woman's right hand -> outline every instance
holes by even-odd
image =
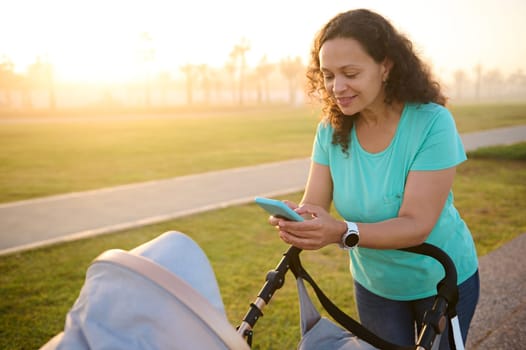
[[[278,225],[280,220],[284,220],[284,219],[274,216],[270,216],[268,220],[271,225],[276,227],[279,229]],[[283,202],[290,208],[294,210],[298,208],[298,205],[292,201],[284,200]]]
[[[314,250],[319,249],[331,243],[339,243],[342,235],[346,228],[345,222],[334,218],[322,207],[315,205],[303,205],[299,208],[297,204],[287,201],[283,202],[307,220],[300,222],[290,221],[285,219],[272,216],[268,220],[279,232],[279,236],[284,242],[306,250]]]

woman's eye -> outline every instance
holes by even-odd
[[[346,77],[351,79],[356,78],[358,74],[356,73],[352,73],[354,74],[345,74]]]

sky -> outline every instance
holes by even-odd
[[[526,0],[447,0],[433,1],[411,0],[326,0],[322,1],[300,0],[106,0],[0,0],[0,57],[7,57],[14,62],[16,71],[22,72],[40,56],[53,63],[57,80],[104,82],[129,80],[138,70],[140,47],[154,48],[155,58],[151,65],[155,71],[163,70],[180,73],[180,66],[189,63],[223,67],[234,45],[245,39],[251,48],[247,53],[248,64],[255,67],[265,54],[269,62],[279,62],[282,58],[300,56],[306,64],[312,40],[317,30],[337,13],[356,8],[369,8],[387,17],[393,25],[409,37],[422,57],[431,64],[437,74],[450,74],[460,68],[471,74],[475,65],[480,64],[487,70],[498,69],[505,75],[521,69],[526,73]],[[148,33],[151,41],[141,40],[141,33]]]

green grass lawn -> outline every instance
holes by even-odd
[[[63,328],[65,316],[78,295],[89,263],[100,253],[111,248],[129,249],[145,242],[166,231],[178,230],[191,236],[206,252],[215,271],[229,319],[233,326],[238,325],[264,283],[267,271],[275,267],[286,248],[266,221],[267,214],[252,203],[203,213],[159,224],[25,252],[0,257],[0,349],[36,349]],[[526,189],[526,142],[518,145],[483,149],[469,155],[470,160],[459,167],[454,187],[457,206],[473,232],[479,255],[483,255],[526,231],[525,205]],[[277,292],[255,329],[254,349],[291,349],[297,346],[299,339],[299,319],[296,289],[292,277],[288,275],[285,286]],[[326,247],[318,252],[302,252],[304,265],[334,302],[355,317],[352,283],[345,253],[336,247]],[[297,201],[302,194],[296,193],[285,197]]]
[[[450,110],[455,118],[458,130],[462,133],[516,125],[522,124],[526,124],[526,104],[517,103],[515,104],[492,104],[460,105],[454,105],[450,106]]]
[[[306,109],[274,108],[266,111],[249,110],[235,113],[212,112],[208,115],[185,115],[168,118],[164,115],[143,118],[85,119],[61,119],[55,122],[0,124],[0,202],[5,202],[68,192],[79,191],[190,174],[308,156],[317,119],[313,111]]]
[[[32,118],[38,122],[12,123],[16,118],[0,118],[0,203],[137,182],[167,178],[183,175],[309,156],[318,115],[316,109],[302,108],[269,107],[234,110],[226,109],[194,112],[180,111],[171,113],[115,116],[110,118],[101,115],[61,116],[51,120],[42,117]],[[526,104],[510,104],[506,105],[460,105],[451,107],[460,131],[464,132],[526,123]]]

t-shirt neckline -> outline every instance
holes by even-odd
[[[389,144],[386,148],[379,152],[374,152],[376,153],[369,152],[362,147],[357,137],[355,127],[351,128],[351,143],[352,141],[351,148],[356,145],[360,152],[370,157],[378,157],[382,156],[390,150],[398,137],[402,123],[405,119],[405,117],[408,107],[408,103],[404,103],[404,106],[395,132]]]

